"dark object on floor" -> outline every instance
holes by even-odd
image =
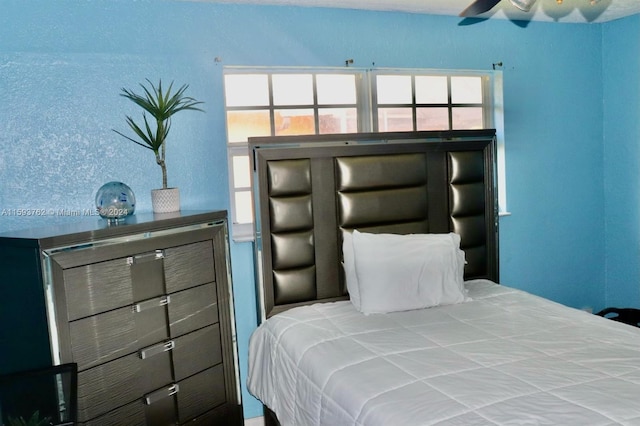
[[[30,424],[62,425],[67,426],[76,424],[77,412],[77,364],[70,363],[0,376],[0,424],[4,425],[21,424]]]
[[[640,327],[640,309],[628,308],[618,308],[610,307],[605,309],[595,314],[603,317],[630,325]]]

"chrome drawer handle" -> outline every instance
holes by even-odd
[[[173,340],[146,348],[139,351],[139,355],[141,359],[145,359],[158,354],[172,350],[175,348],[175,343]]]
[[[173,384],[172,386],[168,388],[169,394],[169,396],[173,395],[177,393],[178,393],[179,389],[179,385],[177,384]]]
[[[137,263],[142,263],[147,261],[151,261],[164,258],[164,250],[156,250],[153,252],[145,253],[133,256],[127,257],[127,264],[130,266]]]
[[[148,406],[160,400],[171,396],[179,392],[179,384],[172,384],[172,385],[164,389],[159,390],[146,395],[145,398],[145,402]]]
[[[166,295],[159,298],[147,300],[142,302],[136,303],[133,307],[133,311],[137,313],[141,312],[145,310],[154,308],[168,305],[170,302],[170,296]]]

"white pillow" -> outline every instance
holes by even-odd
[[[355,267],[355,262],[352,239],[352,233],[348,231],[343,231],[343,263],[347,288],[352,304],[360,311],[360,296],[358,282]]]
[[[356,294],[354,306],[364,313],[382,313],[418,309],[440,305],[459,303],[467,300],[464,288],[463,276],[464,270],[464,253],[459,249],[460,237],[456,234],[417,234],[407,235],[385,234],[371,234],[354,231],[351,240],[353,252],[344,251],[347,285],[350,295]],[[348,265],[353,257],[353,272]],[[349,237],[343,246],[348,246]],[[358,291],[352,291],[356,286]]]

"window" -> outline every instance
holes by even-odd
[[[408,74],[392,74],[382,71],[375,74],[372,90],[375,108],[374,115],[374,131],[411,131],[465,129],[479,129],[486,127],[485,117],[490,115],[485,112],[484,82],[489,78],[478,75],[474,76],[465,76]]]
[[[427,130],[498,128],[496,117],[501,116],[501,101],[501,79],[494,78],[497,72],[465,72],[426,70],[401,70],[342,68],[320,69],[268,69],[233,67],[225,67],[224,76],[228,157],[230,177],[232,236],[235,241],[247,241],[253,238],[253,222],[250,180],[251,174],[247,138],[254,136],[265,136]],[[496,81],[500,83],[498,93]]]

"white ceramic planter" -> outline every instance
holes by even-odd
[[[168,188],[164,189],[154,189],[151,191],[152,201],[152,208],[154,213],[167,213],[180,211],[180,196],[178,188]]]

